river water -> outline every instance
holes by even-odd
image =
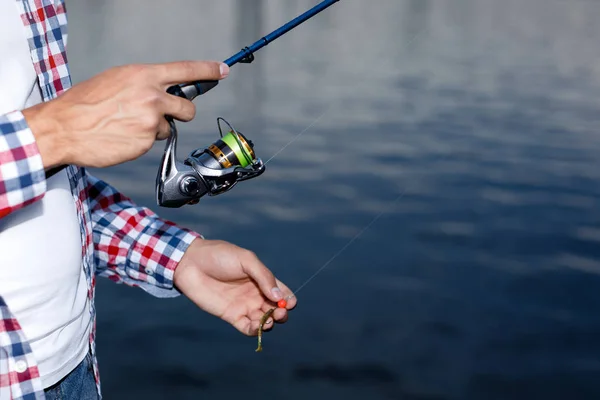
[[[266,160],[296,138],[268,164],[266,174],[218,197],[203,199],[199,205],[173,210],[159,209],[154,202],[154,182],[164,142],[134,163],[94,172],[145,206],[210,238],[224,239],[253,250],[290,287],[297,288],[380,214],[380,218],[299,293],[299,305],[286,324],[265,335],[265,352],[255,353],[256,339],[243,336],[221,321],[202,312],[184,298],[161,300],[102,279],[98,286],[98,347],[104,395],[110,399],[280,398],[413,399],[595,399],[600,395],[600,111],[600,2],[557,0],[345,0],[259,52],[254,64],[233,66],[231,76],[205,97],[197,99],[198,116],[192,123],[180,124],[180,154],[211,143],[217,137],[216,116],[223,116],[254,141],[258,156]],[[70,4],[70,60],[75,83],[113,66],[133,62],[161,62],[182,59],[223,59],[317,3],[313,0],[174,0],[167,2],[143,0],[80,0]]]

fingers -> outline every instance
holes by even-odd
[[[257,334],[258,326],[258,322],[250,319],[245,316],[243,316],[232,324],[238,331],[245,335],[250,336],[254,336]]]
[[[245,251],[240,258],[242,268],[246,274],[256,282],[264,296],[275,303],[283,298],[283,294],[278,285],[277,281],[272,273],[257,257],[253,252]]]
[[[274,311],[273,315],[273,319],[278,323],[283,323],[287,322],[288,318],[288,311],[282,308],[278,308]]]
[[[159,123],[157,135],[157,140],[164,140],[168,138],[170,134],[170,127],[169,123],[166,118],[161,118]]]
[[[297,303],[297,298],[289,288],[279,280],[275,278],[271,271],[257,258],[255,254],[251,252],[247,252],[242,259],[242,267],[247,274],[258,284],[259,288],[263,294],[271,302],[267,302],[260,308],[263,314],[273,307],[277,308],[271,317],[278,323],[285,323],[288,318],[288,311],[294,308]],[[282,299],[286,299],[286,308],[281,308],[277,307],[277,302]],[[257,319],[261,319],[262,315],[257,315]],[[251,315],[251,319],[254,320],[255,315]],[[266,323],[264,328],[267,329]]]
[[[280,289],[281,289],[284,300],[285,299],[287,304],[286,307],[287,310],[290,310],[296,307],[297,303],[297,299],[294,293],[290,290],[288,286],[281,282],[282,281],[277,280],[277,284]]]
[[[245,273],[249,275],[258,285],[263,295],[273,302],[275,307],[277,307],[276,303],[281,299],[285,299],[287,304],[285,309],[289,310],[293,309],[297,303],[297,298],[289,288],[275,277],[272,273],[257,257],[254,253],[248,251],[242,258],[241,256],[242,267]]]
[[[236,329],[245,335],[250,336],[257,336],[260,323],[260,320],[264,314],[264,313],[259,310],[256,310],[249,315],[251,317],[245,316],[236,321],[233,325]],[[272,316],[263,324],[263,332],[270,331],[274,325]]]
[[[229,67],[223,63],[215,61],[180,61],[160,64],[155,64],[154,67],[158,73],[160,83],[167,86],[175,84],[185,83],[194,81],[215,80],[220,80],[226,78],[229,73]]]
[[[251,311],[246,315],[239,319],[234,325],[238,330],[247,335],[251,336],[255,336],[257,335],[260,322],[266,312],[275,307],[267,301],[260,308]],[[280,308],[276,308],[272,315],[266,320],[263,326],[263,331],[265,332],[273,329],[275,322],[280,323],[285,323],[288,319],[288,310]]]
[[[239,258],[243,271],[254,281],[261,293],[266,299],[259,308],[250,311],[245,317],[243,332],[248,335],[256,335],[263,315],[274,307],[274,312],[267,320],[263,326],[263,331],[268,331],[272,329],[275,323],[285,323],[288,319],[288,311],[294,308],[297,303],[296,297],[288,287],[276,278],[273,274],[258,258],[253,252],[245,250],[239,254]],[[280,308],[276,305],[280,299],[286,299],[286,308]]]
[[[283,308],[276,308],[272,315],[272,318],[278,323],[283,323],[287,322],[288,318],[288,310]],[[274,307],[271,307],[273,306],[268,305],[268,306],[263,308],[269,309]]]
[[[196,108],[193,102],[183,98],[165,93],[161,98],[161,101],[163,105],[163,110],[164,114],[172,117],[175,119],[186,122],[191,121],[195,116],[196,112]]]
[[[256,330],[258,330],[258,327],[260,323],[260,321],[264,315],[266,311],[260,310],[256,310],[252,312],[251,312],[249,316],[251,321],[256,322]],[[274,325],[274,318],[275,317],[271,316],[266,321],[263,327],[263,331],[267,331],[272,329]],[[267,307],[267,312],[268,310],[269,309],[273,307]]]
[[[268,311],[273,308],[276,308],[272,315],[272,319],[274,319],[278,323],[283,323],[287,322],[288,318],[288,308],[280,308],[270,302],[265,302],[261,308],[259,319]]]

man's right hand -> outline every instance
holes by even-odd
[[[35,138],[46,169],[69,163],[83,167],[106,167],[133,160],[148,152],[156,140],[166,139],[170,132],[165,115],[181,121],[191,121],[195,115],[195,105],[190,101],[167,93],[166,89],[171,85],[200,80],[221,80],[228,76],[229,68],[226,64],[209,61],[186,61],[162,64],[130,65],[112,68],[88,80],[76,85],[55,99],[24,110],[23,114]]]

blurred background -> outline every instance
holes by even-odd
[[[288,322],[264,336],[264,353],[255,353],[256,339],[245,337],[221,321],[202,312],[184,298],[160,300],[134,289],[101,280],[98,285],[98,350],[105,398],[186,399],[310,398],[379,399],[596,399],[600,394],[600,114],[600,1],[552,0],[344,0],[260,51],[254,64],[233,66],[230,77],[207,95],[194,100],[199,110],[195,121],[180,125],[180,156],[217,139],[216,117],[223,116],[254,142],[257,155],[265,161],[294,139],[267,167],[266,173],[221,196],[202,199],[199,205],[173,210],[156,207],[153,185],[165,143],[158,143],[149,154],[131,164],[93,172],[161,215],[203,233],[208,239],[223,239],[253,250],[293,290],[302,284],[381,212],[381,217],[299,293],[299,305]],[[69,55],[75,83],[119,64],[187,59],[224,59],[318,3],[314,0],[127,0],[78,0],[70,3]]]

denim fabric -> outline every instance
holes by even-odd
[[[47,400],[99,400],[93,369],[93,359],[91,353],[88,353],[82,362],[64,378],[56,384],[45,390],[45,396]]]

